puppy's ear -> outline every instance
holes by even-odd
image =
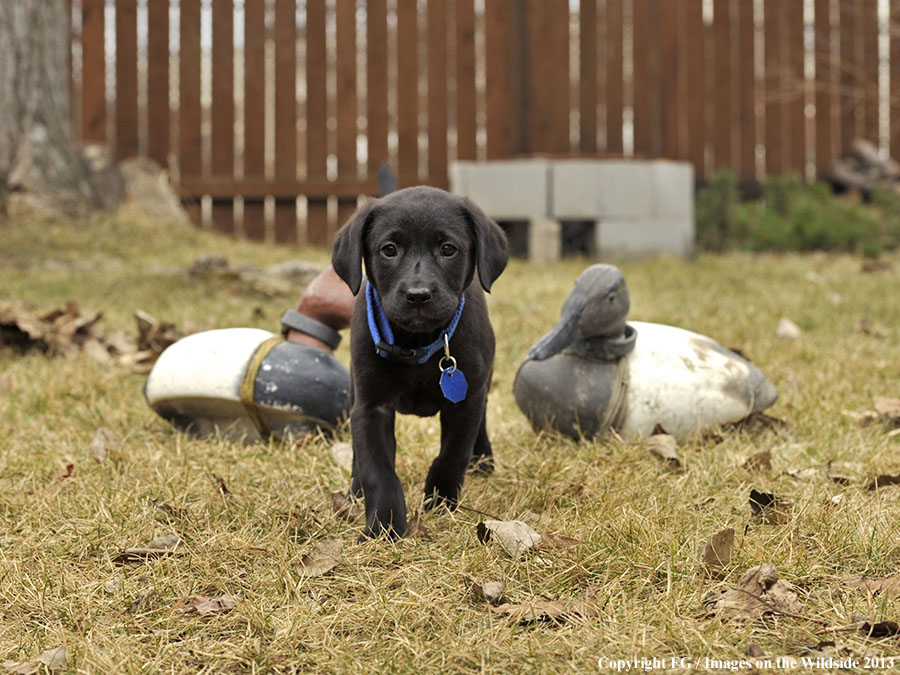
[[[339,277],[347,284],[354,295],[358,294],[362,278],[362,260],[364,253],[365,237],[373,214],[374,200],[370,200],[356,211],[349,221],[338,231],[333,245],[332,258],[332,266]]]
[[[485,291],[489,292],[492,284],[504,270],[508,260],[508,245],[507,238],[502,229],[468,198],[462,198],[462,204],[474,235],[476,265],[480,282]]]

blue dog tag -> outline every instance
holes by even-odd
[[[453,369],[442,370],[439,384],[445,398],[454,403],[458,403],[466,397],[468,385],[464,375],[459,369]]]

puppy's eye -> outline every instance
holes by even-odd
[[[457,248],[453,245],[448,243],[444,243],[441,248],[441,255],[448,257],[453,256],[457,252]]]
[[[380,250],[383,256],[389,258],[395,257],[399,253],[396,245],[392,243],[388,243],[383,245]]]

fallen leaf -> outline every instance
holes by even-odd
[[[756,658],[760,658],[765,656],[765,653],[761,647],[754,643],[750,643],[744,651],[744,655],[749,657]]]
[[[479,600],[483,600],[493,605],[497,605],[502,600],[502,596],[505,586],[502,582],[489,582],[481,583],[470,577],[464,574],[463,579],[466,585]]]
[[[50,483],[50,488],[60,489],[75,478],[74,468],[74,464],[69,463],[57,474],[53,478]]]
[[[785,583],[779,579],[777,569],[771,564],[764,564],[747,570],[735,586],[723,588],[709,595],[704,601],[704,605],[709,612],[723,618],[756,619],[769,615],[797,615],[802,609],[797,596]]]
[[[900,626],[897,622],[891,621],[885,621],[874,623],[866,621],[859,626],[859,632],[862,634],[872,638],[881,638],[894,636],[900,634]]]
[[[342,562],[342,540],[334,538],[328,538],[320,541],[310,553],[303,556],[298,567],[299,572],[306,576],[321,576],[327,574]]]
[[[16,675],[30,675],[41,672],[55,672],[61,670],[67,666],[67,655],[65,646],[58,646],[48,650],[31,659],[19,662],[11,661],[4,661],[2,664],[3,669],[8,673]]]
[[[190,514],[188,510],[172,506],[155,498],[150,498],[149,502],[156,510],[158,513],[175,520],[190,520]]]
[[[802,331],[797,324],[787,317],[780,318],[776,328],[776,336],[783,339],[789,339],[794,340],[800,338],[802,335]]]
[[[900,595],[900,574],[896,574],[889,577],[875,578],[859,578],[856,582],[856,587],[873,595],[886,594]]]
[[[183,613],[195,613],[201,616],[206,616],[216,614],[226,613],[235,608],[238,597],[226,594],[219,597],[211,598],[203,596],[199,596],[183,599],[184,603],[182,609]]]
[[[364,511],[357,502],[349,497],[346,492],[333,492],[330,494],[332,506],[332,510],[337,517],[348,522],[355,522],[364,515]]]
[[[891,475],[883,474],[885,475],[880,475],[873,479],[866,485],[866,490],[873,491],[883,487],[900,484],[900,475]]]
[[[681,467],[681,462],[677,450],[677,443],[673,436],[666,434],[654,434],[646,439],[645,444],[650,453],[675,467]]]
[[[527,524],[518,520],[508,521],[486,520],[477,524],[477,533],[480,543],[486,543],[493,538],[513,557],[517,557],[530,548],[540,544],[542,537]]]
[[[733,528],[727,528],[715,533],[704,546],[701,555],[701,559],[704,565],[714,571],[720,571],[726,567],[730,562],[734,544],[735,533]]]
[[[551,534],[541,535],[541,541],[537,544],[536,548],[540,550],[555,550],[576,547],[584,544],[585,542],[568,536]]]
[[[750,506],[754,515],[771,524],[784,524],[790,521],[791,513],[791,502],[782,497],[769,493],[764,493],[751,488],[749,499]]]
[[[585,594],[577,598],[514,604],[505,603],[496,607],[491,607],[492,611],[504,614],[517,623],[524,624],[546,621],[556,624],[583,621],[598,616],[598,611],[595,605],[593,596]]]
[[[820,474],[820,470],[813,467],[807,467],[799,469],[795,469],[787,472],[789,475],[798,480],[805,481],[812,480]]]
[[[227,485],[224,479],[220,476],[214,473],[210,473],[210,476],[222,496],[227,498],[231,498],[232,494]]]
[[[97,429],[89,447],[89,453],[96,461],[103,462],[108,458],[117,459],[120,455],[122,445],[114,431],[104,427],[101,427]]]
[[[352,471],[353,453],[351,444],[344,442],[333,443],[331,447],[331,455],[334,462],[345,471],[349,473]]]
[[[766,429],[770,429],[779,434],[790,430],[790,424],[783,420],[772,416],[760,411],[755,411],[744,417],[722,425],[722,429],[729,431],[742,431],[755,432]]]
[[[121,589],[123,579],[119,577],[115,577],[110,579],[103,583],[103,589],[108,593],[115,593]]]
[[[743,466],[745,469],[753,471],[758,470],[772,470],[771,455],[771,451],[762,451],[751,456],[744,462]]]
[[[428,531],[423,518],[419,513],[415,513],[408,521],[407,526],[407,530],[403,537],[410,539],[421,539],[425,540],[430,538]]]
[[[174,534],[169,534],[154,539],[145,546],[126,549],[118,554],[113,559],[113,563],[130,563],[169,555],[180,554],[184,552],[185,548],[184,543],[178,535]]]
[[[827,471],[827,476],[831,481],[839,485],[848,486],[852,484],[852,479],[846,476],[836,473],[837,472]]]
[[[900,426],[900,398],[876,396],[873,399],[873,406],[877,412],[885,422],[892,426]]]

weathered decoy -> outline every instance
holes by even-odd
[[[641,322],[627,322],[630,300],[624,277],[615,266],[599,264],[587,268],[576,281],[575,287],[563,304],[559,324],[530,349],[514,380],[515,400],[536,429],[552,428],[574,438],[593,438],[612,429],[626,439],[651,435],[658,427],[680,439],[734,421],[773,405],[778,391],[755,365],[708,337],[673,326]]]

